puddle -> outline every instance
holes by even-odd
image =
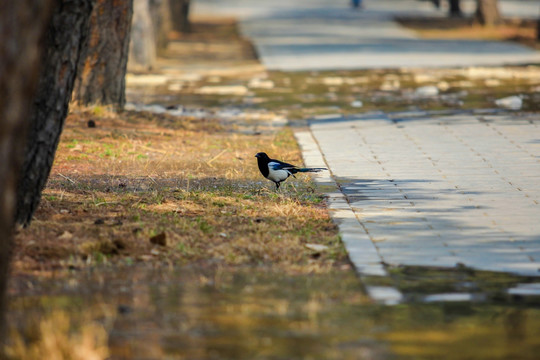
[[[85,273],[76,273],[66,278],[50,279],[17,279],[11,287],[12,301],[9,316],[11,326],[26,334],[36,327],[36,321],[60,310],[66,313],[75,324],[84,322],[95,308],[110,309],[91,318],[98,324],[102,324],[108,335],[109,359],[466,359],[536,359],[540,345],[540,306],[531,303],[491,301],[486,302],[464,301],[466,296],[447,295],[448,286],[441,288],[443,296],[432,302],[419,301],[387,306],[374,303],[366,296],[361,284],[352,271],[318,275],[287,275],[259,268],[250,268],[237,270],[188,268],[173,270],[151,270],[133,266],[120,270],[102,270]]]

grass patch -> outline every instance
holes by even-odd
[[[301,156],[290,128],[258,135],[238,134],[224,128],[218,120],[206,120],[127,112],[115,117],[98,117],[93,111],[69,115],[48,184],[32,225],[18,234],[14,265],[15,272],[59,268],[77,268],[94,265],[142,262],[165,264],[220,263],[227,265],[248,265],[277,266],[287,272],[325,272],[345,263],[345,253],[320,195],[315,192],[309,177],[301,176],[288,182],[279,193],[273,190],[273,185],[259,174],[254,154],[261,150],[289,162],[302,163]],[[319,243],[329,246],[329,250],[317,255],[305,247],[305,243]],[[88,128],[86,124],[91,117],[96,123],[96,128]]]

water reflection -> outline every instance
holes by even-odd
[[[217,268],[209,269],[149,270],[132,267],[123,271],[99,271],[41,282],[18,281],[19,287],[12,289],[13,298],[10,315],[11,324],[21,331],[30,327],[34,320],[59,309],[66,311],[75,322],[82,322],[94,308],[113,310],[94,313],[91,318],[107,328],[110,359],[435,359],[492,359],[497,358],[518,359],[535,359],[540,348],[540,309],[530,304],[508,303],[413,303],[388,307],[372,303],[364,294],[361,284],[352,272],[340,272],[324,275],[288,275],[257,269],[228,270]]]

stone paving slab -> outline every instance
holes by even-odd
[[[326,192],[329,211],[334,221],[338,226],[342,242],[346,248],[349,257],[360,277],[369,276],[388,276],[378,251],[362,223],[358,221],[357,214],[351,207],[347,198],[339,189],[337,184],[328,171],[314,174],[314,181]],[[302,149],[305,165],[311,167],[326,167],[327,165],[313,136],[310,131],[296,131],[295,136]],[[366,286],[366,290],[370,297],[376,301],[388,305],[394,305],[399,303],[403,297],[399,290],[392,287],[380,286]]]
[[[526,121],[520,121],[519,115],[490,116],[488,122],[483,116],[467,114],[426,118],[408,117],[406,121],[399,121],[384,113],[372,113],[344,118],[340,117],[312,120],[309,127],[319,149],[310,149],[311,159],[318,150],[324,155],[314,166],[328,165],[342,192],[341,208],[350,208],[356,216],[350,217],[348,227],[354,228],[354,221],[359,222],[361,230],[356,238],[345,236],[345,244],[352,249],[351,261],[359,261],[358,269],[371,269],[377,261],[376,254],[385,264],[453,267],[459,264],[482,270],[499,271],[530,276],[540,276],[540,115],[529,116]],[[366,243],[367,238],[372,242],[373,248]]]

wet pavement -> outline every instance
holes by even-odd
[[[133,266],[123,269],[75,272],[66,278],[35,282],[30,279],[24,280],[13,299],[9,316],[12,324],[22,333],[35,334],[37,328],[36,321],[47,319],[55,326],[61,324],[61,314],[68,314],[74,330],[82,323],[93,322],[108,334],[109,359],[394,359],[536,359],[540,343],[540,309],[537,302],[528,303],[519,297],[492,288],[519,286],[519,278],[502,278],[489,274],[446,274],[442,272],[430,272],[432,282],[421,288],[419,278],[427,274],[425,270],[406,269],[393,275],[406,294],[418,300],[390,307],[373,303],[365,294],[356,276],[351,272],[339,272],[323,275],[291,275],[260,268],[236,269],[209,268],[151,269]],[[441,294],[459,288],[476,293],[468,298],[457,293],[452,296]],[[489,301],[482,301],[481,294],[490,296]]]

